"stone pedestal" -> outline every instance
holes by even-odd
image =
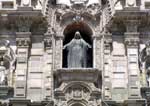
[[[133,99],[129,99],[131,100],[125,100],[124,103],[125,105],[130,106],[143,106],[145,103],[145,99],[135,99],[137,100]]]
[[[0,84],[0,99],[6,99],[13,96],[13,88],[11,87],[5,86],[1,86]]]
[[[101,76],[101,71],[97,69],[87,68],[82,68],[84,69],[80,68],[74,69],[75,68],[67,69],[69,68],[65,68],[61,69],[58,69],[55,73],[56,77],[57,75],[58,82],[62,82],[75,81],[80,81],[93,82],[93,83],[97,81],[99,76]]]
[[[10,104],[13,106],[29,106],[31,103],[31,101],[26,99],[21,99],[17,98],[19,99],[15,98],[17,99],[12,99],[10,100]]]

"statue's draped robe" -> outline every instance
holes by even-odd
[[[64,50],[65,48],[68,52],[67,59],[67,64],[68,68],[76,68],[87,67],[87,52],[88,48],[91,48],[91,46],[87,43],[81,38],[82,39],[74,39],[76,38],[72,39],[69,43],[64,46]]]

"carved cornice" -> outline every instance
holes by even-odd
[[[8,12],[1,14],[0,21],[0,23],[3,23],[3,26],[2,27],[9,30],[12,29],[14,30],[12,31],[21,32],[29,32],[34,30],[35,28],[39,31],[44,29],[44,27],[46,30],[47,24],[46,18],[43,17],[41,13],[41,11],[38,11],[34,10],[34,11],[30,9],[28,11],[28,7],[26,7],[25,10],[20,9],[20,10],[9,12]],[[41,29],[42,27],[43,29]]]
[[[123,10],[120,10],[116,11],[113,18],[109,23],[107,26],[111,31],[112,27],[114,30],[114,24],[115,26],[117,22],[117,25],[120,25],[116,28],[120,29],[123,28],[123,30],[125,26],[126,29],[123,31],[127,32],[125,31],[130,32],[137,32],[139,27],[143,22],[145,23],[148,17],[148,12],[138,11],[129,11]]]

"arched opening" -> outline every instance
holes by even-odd
[[[70,106],[85,106],[79,103],[76,103]]]
[[[87,64],[86,68],[89,68],[93,66],[93,61],[91,60],[93,60],[92,56],[93,58],[93,54],[92,50],[93,52],[92,48],[93,44],[92,37],[93,33],[91,29],[86,23],[82,22],[75,22],[71,24],[70,24],[65,28],[64,33],[63,33],[65,37],[64,38],[63,45],[65,45],[71,42],[72,40],[73,39],[74,39],[76,33],[78,30],[80,34],[82,39],[92,47],[90,48],[86,51],[87,53],[87,57],[86,55],[87,59]],[[67,61],[68,53],[68,52],[65,48],[63,51],[63,67],[66,68],[68,67]]]

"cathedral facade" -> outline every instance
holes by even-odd
[[[0,0],[0,106],[150,106],[150,0]]]

